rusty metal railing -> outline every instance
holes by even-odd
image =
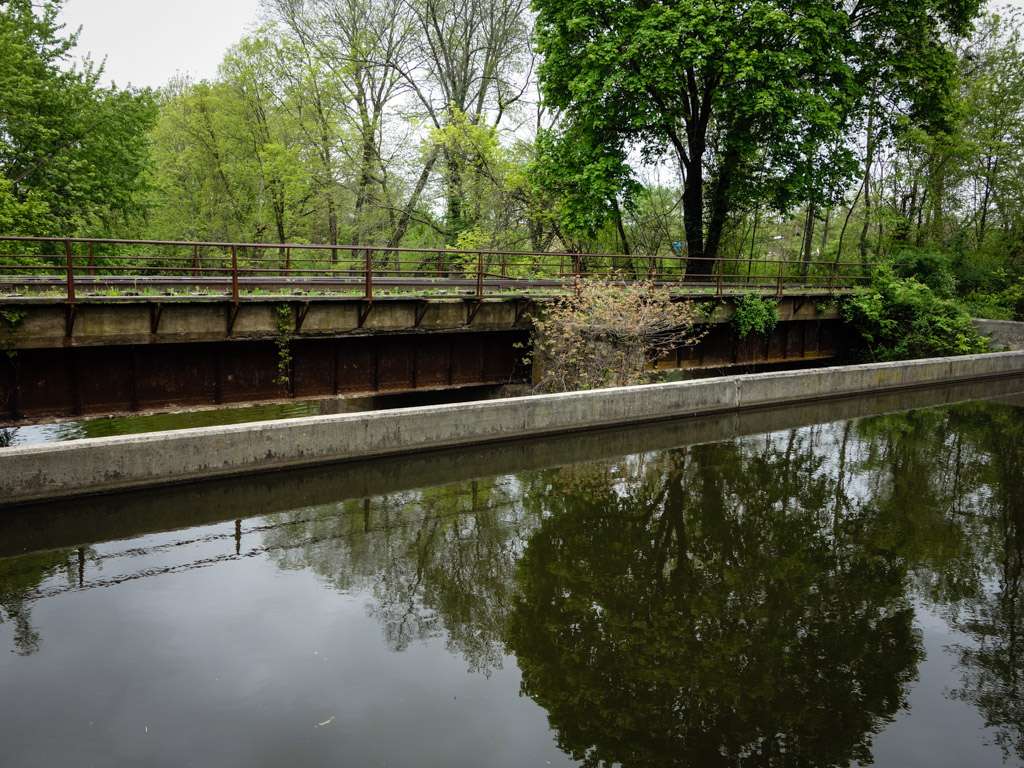
[[[857,287],[869,280],[859,263],[832,261],[804,261],[783,259],[707,258],[555,252],[533,252],[293,243],[206,242],[57,237],[0,236],[0,294],[52,295],[74,304],[79,297],[112,297],[120,295],[171,295],[183,297],[225,297],[237,303],[244,297],[275,296],[330,296],[359,298],[368,302],[385,295],[448,296],[481,299],[491,296],[562,294],[583,278],[623,282],[646,281],[668,287],[682,295],[719,295],[754,291],[778,295],[796,291],[832,293]]]

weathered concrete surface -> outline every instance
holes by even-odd
[[[421,334],[430,332],[469,330],[492,331],[530,328],[530,313],[536,313],[544,300],[520,296],[490,297],[478,302],[470,298],[385,296],[368,302],[360,298],[290,298],[248,297],[236,305],[221,297],[150,297],[82,298],[72,308],[57,299],[0,297],[0,306],[19,317],[17,323],[0,323],[0,349],[14,350],[98,346],[270,339],[280,336],[283,322],[289,334],[297,338],[395,333]],[[837,306],[828,293],[782,297],[778,307],[781,322],[808,321],[832,321],[838,319]],[[734,313],[729,298],[710,295],[691,299],[709,312],[709,324],[729,323]]]
[[[1024,322],[975,319],[973,322],[979,333],[991,339],[995,350],[1024,350]]]
[[[327,468],[315,467],[182,484],[158,490],[138,489],[111,495],[48,501],[43,515],[37,505],[27,505],[0,513],[0,558],[40,551],[82,547],[97,543],[275,513],[373,497],[437,485],[553,467],[607,460],[640,452],[666,450],[791,429],[827,422],[984,399],[1024,406],[1024,375],[941,385],[911,391],[895,390],[848,398],[824,400],[688,418],[479,445],[470,450],[455,448],[337,464]]]
[[[0,505],[338,461],[359,459],[676,418],[943,383],[1012,375],[1024,373],[1024,352],[1007,353],[719,378],[657,385],[354,414],[346,414],[23,447],[0,451]]]

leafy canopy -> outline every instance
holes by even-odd
[[[0,226],[5,231],[50,234],[91,226],[101,221],[109,226],[138,211],[138,192],[142,188],[148,155],[148,131],[156,118],[156,103],[152,92],[100,87],[102,69],[87,60],[81,68],[67,64],[78,34],[66,34],[57,19],[62,2],[53,0],[34,5],[30,0],[3,0],[0,4]]]
[[[727,212],[757,199],[784,208],[821,190],[834,197],[856,168],[847,136],[869,104],[884,99],[920,121],[940,120],[954,60],[942,36],[963,33],[978,10],[979,0],[872,0],[856,3],[836,3],[832,0],[725,2],[721,0],[665,0],[658,2],[595,0],[533,0],[537,16],[536,45],[545,58],[539,73],[547,105],[564,111],[563,135],[577,161],[589,162],[590,171],[576,170],[566,174],[569,185],[581,198],[589,195],[588,176],[599,175],[610,181],[628,176],[628,155],[635,148],[649,161],[671,154],[677,158],[689,193],[684,210],[691,256],[701,255],[707,236],[709,256],[713,256]],[[585,227],[593,224],[570,204],[567,226]]]

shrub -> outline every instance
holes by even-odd
[[[996,320],[1014,320],[1015,309],[1008,295],[1004,292],[997,294],[974,292],[967,296],[963,302],[965,309],[972,317]]]
[[[776,301],[764,298],[755,294],[747,294],[736,301],[734,314],[732,322],[737,334],[740,339],[744,339],[752,333],[767,335],[773,330],[779,321],[778,305]]]
[[[950,298],[956,294],[957,280],[952,257],[944,251],[905,246],[893,256],[893,264],[896,275],[903,278],[913,278],[926,285],[941,297]]]
[[[874,273],[871,287],[858,292],[843,303],[842,316],[857,335],[855,353],[863,359],[883,361],[969,354],[987,351],[988,343],[974,328],[968,313],[953,301],[939,297],[929,287],[914,279],[897,277],[890,267],[882,266]]]
[[[1012,310],[1012,319],[1019,321],[1024,321],[1024,277],[1023,277],[1004,291],[1002,299],[1006,306]]]
[[[582,280],[572,295],[558,298],[544,308],[542,316],[534,320],[533,361],[541,376],[537,389],[548,392],[570,391],[639,384],[647,381],[647,365],[682,346],[694,344],[702,335],[697,326],[701,316],[691,303],[674,301],[668,291],[648,283],[616,284],[593,280]]]

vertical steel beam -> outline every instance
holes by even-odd
[[[365,280],[364,289],[364,298],[368,301],[373,300],[373,252],[370,248],[365,250],[364,276]]]
[[[76,299],[72,245],[71,240],[67,238],[64,240],[66,269],[66,299],[69,305],[75,303]]]
[[[233,304],[237,306],[239,299],[238,263],[237,258],[237,250],[235,245],[230,245],[231,261],[231,292]]]

